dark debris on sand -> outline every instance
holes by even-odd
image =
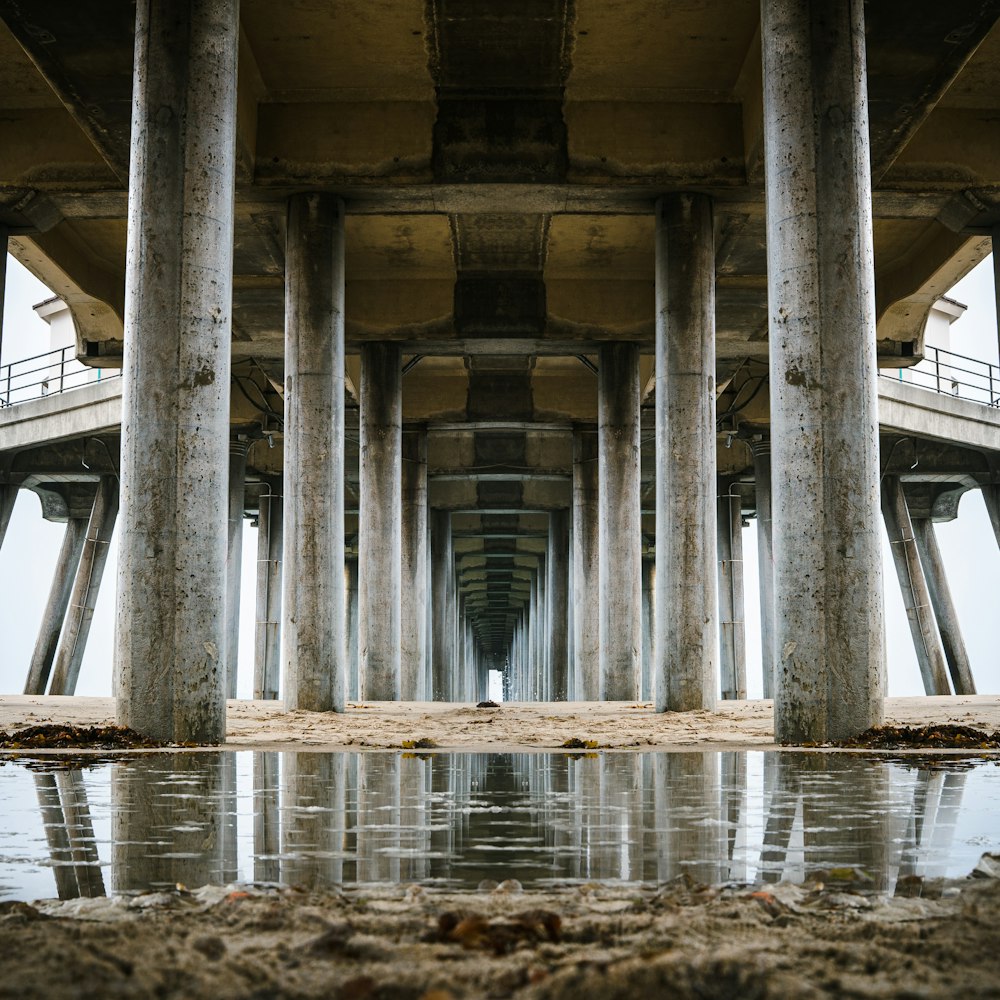
[[[55,724],[44,724],[25,728],[9,734],[0,730],[0,749],[19,750],[50,749],[90,749],[109,750],[164,747],[166,744],[153,740],[127,727],[111,726],[93,726],[89,727]]]
[[[895,750],[902,749],[974,749],[979,750],[1000,749],[1000,732],[995,732],[991,735],[982,730],[966,726],[948,724],[911,727],[886,725],[872,728],[851,739],[840,742],[834,745],[846,748],[881,749]]]

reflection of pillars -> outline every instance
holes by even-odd
[[[279,478],[268,479],[259,500],[254,677],[254,699],[276,700],[279,695],[280,671],[280,640],[283,507]]]
[[[642,611],[641,615],[642,641],[640,699],[646,701],[653,698],[651,677],[655,578],[655,559],[644,558],[642,564]]]
[[[299,752],[285,755],[282,787],[280,880],[285,883],[310,888],[325,888],[343,881],[343,842],[345,823],[345,754],[336,754]]]
[[[401,352],[398,343],[370,342],[361,346],[359,528],[359,617],[361,696],[364,700],[398,701],[400,697],[401,579],[401,501],[402,389]]]
[[[885,476],[882,485],[882,511],[919,666],[927,695],[945,695],[950,693],[941,646],[926,581],[915,541],[906,498],[897,476]]]
[[[747,877],[747,866],[745,857],[737,859],[737,849],[743,845],[741,835],[744,831],[747,793],[747,766],[746,751],[721,752],[722,817],[726,827],[726,856],[728,860],[728,872],[725,877],[730,880],[745,881]]]
[[[400,761],[398,756],[385,754],[360,755],[359,767],[357,821],[357,882],[398,882],[400,877]]]
[[[45,693],[76,574],[87,533],[88,519],[72,517],[67,522],[63,540],[33,654],[24,690],[25,694],[41,695]]]
[[[728,870],[727,846],[720,824],[703,821],[719,817],[721,812],[718,754],[692,752],[656,754],[654,770],[658,859],[658,877],[662,882],[686,873],[705,884],[716,884],[724,879]]]
[[[879,723],[883,717],[882,563],[878,521],[879,457],[871,184],[863,3],[827,4],[761,2],[769,324],[773,551],[775,572],[776,739],[782,743],[844,739]]]
[[[358,559],[348,558],[345,565],[346,639],[347,680],[346,685],[346,697],[355,702],[360,701],[360,689],[359,672],[360,668],[358,606],[359,601],[358,580]]]
[[[598,568],[598,476],[597,435],[590,430],[574,428],[573,488],[573,514],[572,537],[573,541],[574,619],[575,638],[574,651],[576,686],[575,698],[593,702],[600,698],[600,584]]]
[[[746,671],[742,539],[742,502],[738,487],[733,480],[721,478],[719,482],[718,513],[718,585],[720,605],[720,667],[722,698],[727,700],[746,699]]]
[[[223,770],[221,753],[182,753],[141,757],[112,769],[112,883],[114,892],[143,891],[149,889],[172,889],[179,883],[190,889],[223,882]]]
[[[342,201],[325,193],[294,194],[288,201],[285,278],[284,562],[282,608],[283,691],[286,708],[313,711],[344,711],[346,672],[344,561],[344,211]]]
[[[643,759],[638,754],[602,754],[600,758],[601,780],[599,827],[602,831],[602,844],[594,859],[598,877],[637,881],[643,878],[643,841],[641,768]]]
[[[253,752],[254,874],[254,880],[261,882],[277,882],[280,878],[279,860],[277,856],[280,849],[279,808],[279,754],[273,751]]]
[[[422,700],[426,697],[424,687],[425,671],[427,576],[427,445],[426,430],[407,430],[402,439],[402,518],[401,643],[401,699],[405,701]]]
[[[73,859],[68,832],[55,775],[51,773],[35,773],[34,778],[40,811],[47,841],[58,895],[62,900],[77,898],[80,893],[72,861]]]
[[[601,700],[637,700],[641,639],[641,522],[639,436],[640,424],[639,351],[636,342],[613,342],[600,346],[598,380],[598,429],[600,622],[599,627]]]
[[[243,521],[245,494],[247,455],[249,444],[246,440],[230,440],[229,453],[228,505],[228,541],[226,571],[226,623],[227,631],[226,654],[226,691],[228,699],[236,699],[238,670]]]
[[[761,646],[764,698],[774,698],[774,580],[771,529],[771,467],[769,438],[753,442],[758,555],[758,571],[761,629]]]
[[[117,480],[110,476],[104,476],[99,484],[77,568],[65,620],[62,629],[49,693],[55,695],[74,695],[107,559],[108,552],[118,512],[119,492]]]
[[[657,693],[656,711],[683,711],[713,709],[716,699],[716,651],[718,643],[718,614],[716,576],[715,265],[712,200],[703,194],[677,194],[662,198],[656,208],[656,543],[657,581],[653,675]]]
[[[180,3],[175,0],[139,0],[136,12],[125,292],[121,459],[121,518],[118,569],[115,676],[117,722],[160,740],[219,744],[225,739],[226,551],[226,475],[229,432],[237,76],[238,0]]]
[[[2,546],[13,511],[17,496],[19,487],[12,484],[0,484],[0,548]],[[5,259],[0,266],[0,271],[6,263]],[[0,319],[0,325],[2,325],[2,319]]]
[[[764,754],[765,819],[759,876],[762,882],[776,883],[782,880],[787,861],[793,828],[799,803],[799,778],[793,762],[787,754]]]
[[[548,638],[549,665],[547,674],[550,684],[546,700],[567,701],[569,655],[569,511],[561,509],[550,511],[547,564],[548,598],[549,603]]]
[[[237,788],[236,753],[222,754],[219,761],[222,808],[222,881],[227,884],[234,882],[239,878],[239,871],[237,837],[238,829]]]
[[[943,772],[920,769],[917,773],[913,796],[913,808],[910,816],[899,868],[899,876],[918,875],[924,877],[944,876],[947,871],[947,862],[954,838],[955,828],[963,796],[966,776],[963,772]]]
[[[400,878],[405,881],[425,879],[430,875],[428,853],[431,849],[429,783],[431,761],[412,754],[402,754],[399,763],[400,806],[399,819],[401,867]]]
[[[913,518],[912,523],[913,532],[938,626],[940,636],[955,692],[959,695],[976,695],[976,689],[956,610],[951,595],[944,566],[938,546],[932,521],[928,518]]]
[[[431,530],[431,563],[432,665],[433,683],[430,697],[436,701],[450,700],[449,624],[448,611],[449,578],[452,564],[451,547],[451,516],[449,511],[433,509],[430,516]]]
[[[79,895],[85,897],[98,897],[106,895],[86,790],[80,770],[70,770],[57,773],[56,779],[72,856],[74,874]]]

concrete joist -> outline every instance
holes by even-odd
[[[794,0],[763,0],[760,7],[763,62],[772,458],[778,473],[772,478],[772,516],[775,581],[776,737],[780,743],[842,739],[880,723],[883,716],[883,634],[879,499],[873,247],[863,3],[859,0],[813,6]]]

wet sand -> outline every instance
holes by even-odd
[[[228,703],[227,747],[231,749],[279,749],[352,750],[401,748],[405,742],[429,738],[443,749],[498,752],[555,749],[571,738],[596,744],[596,748],[621,750],[718,749],[759,749],[774,746],[772,702],[766,700],[721,702],[715,712],[655,713],[649,703],[599,702],[541,703],[507,703],[496,709],[478,709],[471,705],[428,702],[402,703],[351,703],[346,713],[285,712],[280,702],[234,700]],[[978,727],[993,732],[1000,729],[1000,695],[892,698],[886,700],[886,722],[897,725],[954,724]],[[113,698],[0,696],[0,730],[10,731],[23,726],[58,722],[82,725],[111,724],[114,720]]]

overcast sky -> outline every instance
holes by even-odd
[[[65,526],[44,521],[36,495],[21,490],[0,556],[0,694],[21,693]],[[1000,590],[1000,554],[979,491],[964,495],[957,520],[936,527],[979,693],[1000,694],[1000,659],[992,623],[996,620]],[[46,350],[48,326],[33,313],[31,306],[52,294],[13,258],[9,256],[3,323],[2,365]],[[998,354],[991,257],[987,259],[949,293],[970,308],[952,327],[952,349],[959,353],[996,363]],[[110,695],[117,535],[111,553],[76,693],[82,695]],[[894,570],[888,557],[884,560],[890,695],[916,695],[924,693]],[[239,681],[238,696],[250,698],[252,685],[256,530],[245,521]],[[761,696],[755,521],[744,531],[749,695]]]

